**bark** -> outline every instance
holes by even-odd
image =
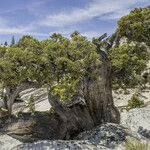
[[[25,82],[24,82],[20,84],[15,87],[11,87],[9,86],[5,88],[5,91],[3,95],[3,99],[6,109],[8,109],[9,116],[10,114],[11,116],[12,111],[12,107],[14,103],[15,99],[16,99],[20,92],[26,89],[34,87],[38,87],[40,85],[35,81],[30,82],[32,81],[27,81]]]
[[[100,55],[102,62],[101,68],[98,70],[96,78],[92,79],[87,77],[84,77],[79,84],[77,88],[78,90],[78,94],[74,96],[70,104],[63,106],[59,99],[59,97],[54,97],[49,94],[49,101],[51,105],[52,106],[62,122],[58,125],[62,127],[61,128],[60,133],[61,131],[61,139],[68,139],[72,137],[76,134],[84,130],[88,130],[96,126],[106,122],[110,122],[119,123],[120,119],[120,115],[118,110],[117,109],[114,105],[112,96],[111,77],[111,66],[110,61],[109,61],[105,52],[101,51]]]
[[[117,109],[114,105],[112,96],[111,77],[111,66],[110,62],[107,57],[107,54],[103,51],[97,51],[100,52],[100,57],[102,61],[102,66],[98,69],[96,78],[83,77],[79,83],[77,87],[78,93],[72,98],[71,102],[66,104],[62,104],[58,96],[52,96],[50,91],[48,98],[50,103],[54,110],[54,112],[46,115],[44,111],[43,115],[42,112],[35,112],[34,116],[28,115],[29,121],[25,118],[23,121],[26,123],[22,123],[22,119],[19,124],[17,120],[17,125],[13,123],[13,128],[14,129],[10,128],[11,133],[14,137],[19,139],[24,137],[24,142],[31,139],[35,140],[40,139],[48,139],[53,140],[64,139],[68,140],[69,139],[73,139],[76,135],[85,130],[89,130],[96,126],[106,122],[110,122],[119,123],[120,119],[119,111]],[[22,116],[21,114],[21,118],[23,118]]]
[[[111,65],[106,53],[107,52],[101,51],[99,46],[97,46],[97,50],[100,54],[99,55],[102,62],[102,66],[98,69],[97,74],[95,78],[85,77],[82,78],[77,87],[78,92],[77,93],[73,98],[69,104],[63,105],[60,100],[58,96],[52,96],[50,91],[48,98],[50,103],[54,110],[54,112],[51,117],[50,115],[49,121],[50,120],[49,122],[45,121],[39,124],[40,120],[45,117],[38,117],[40,118],[33,123],[36,124],[32,127],[29,126],[31,135],[34,136],[33,132],[35,131],[36,132],[35,137],[41,133],[43,137],[43,130],[45,131],[44,134],[48,133],[47,138],[52,139],[71,139],[76,135],[82,131],[91,129],[94,127],[103,123],[110,122],[119,123],[120,119],[120,115],[118,110],[117,109],[114,105],[112,95],[112,90],[111,83],[112,85]],[[112,47],[114,40],[110,41],[107,42],[110,42],[107,47],[106,49],[107,51]],[[13,94],[13,98],[10,97],[11,106],[14,100],[15,95]],[[20,88],[19,87],[15,89],[13,93],[18,93]],[[46,129],[44,123],[47,123]],[[24,132],[20,134],[22,136],[26,131]],[[14,134],[18,136],[18,133]],[[102,40],[102,36],[100,40]],[[23,129],[20,130],[24,130],[24,127]],[[40,127],[43,126],[43,128]],[[22,127],[22,122],[21,125]]]

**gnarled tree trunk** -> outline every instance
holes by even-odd
[[[33,118],[34,122],[33,126],[24,127],[28,129],[24,133],[24,128],[22,128],[23,132],[21,132],[20,137],[24,134],[28,135],[30,134],[33,138],[42,137],[43,139],[43,135],[47,135],[46,138],[51,139],[72,139],[76,135],[82,131],[91,129],[96,126],[106,122],[110,122],[119,123],[120,119],[120,115],[118,110],[114,105],[112,95],[112,90],[111,83],[112,85],[111,69],[111,65],[106,53],[100,49],[101,43],[97,43],[97,50],[99,54],[100,58],[102,62],[101,67],[97,71],[96,78],[83,77],[79,83],[77,87],[77,93],[72,99],[70,103],[63,105],[60,100],[58,96],[52,96],[50,92],[48,98],[51,105],[54,108],[55,112],[50,114],[46,118],[48,119],[45,121],[43,121],[44,116],[36,118],[36,114]],[[106,47],[106,51],[110,49],[112,46],[115,36],[108,41],[108,46]],[[99,38],[100,42],[107,35],[104,35]],[[12,106],[12,104],[15,96],[14,96],[10,100]],[[20,134],[10,133],[16,136]],[[29,130],[29,133],[25,133]],[[22,122],[20,126],[22,127]],[[45,123],[47,124],[45,128]],[[13,130],[13,132],[15,131],[17,130]]]
[[[27,123],[22,125],[22,121],[18,126],[14,125],[15,129],[10,129],[11,133],[10,134],[19,139],[25,137],[24,140],[25,141],[29,140],[29,136],[34,139],[44,139],[51,139],[51,140],[58,139],[72,139],[76,135],[82,131],[91,129],[96,126],[106,122],[110,122],[119,123],[120,119],[119,111],[117,109],[114,105],[112,95],[112,89],[111,85],[112,80],[111,73],[111,65],[106,53],[103,51],[98,51],[100,58],[102,62],[101,67],[97,71],[96,78],[83,77],[79,83],[77,87],[77,93],[72,99],[70,103],[63,105],[60,100],[58,96],[52,96],[50,92],[48,98],[51,105],[54,109],[54,113],[47,114],[47,115],[40,113],[33,116],[29,115],[29,121],[23,120]],[[112,45],[108,45],[106,50],[112,47]],[[28,125],[28,122],[29,122],[33,125]],[[26,136],[21,136],[25,134]],[[19,121],[16,123],[19,124]]]
[[[117,109],[114,105],[112,96],[111,77],[111,65],[105,53],[106,52],[101,51],[100,55],[102,62],[101,68],[98,70],[96,78],[92,79],[85,77],[82,80],[79,84],[77,88],[78,92],[78,95],[74,96],[72,103],[68,104],[67,106],[63,106],[60,101],[58,97],[52,97],[49,93],[49,101],[51,105],[55,110],[55,111],[58,115],[61,121],[62,122],[58,125],[62,127],[61,128],[59,132],[59,138],[62,139],[68,139],[72,137],[82,131],[90,129],[96,126],[106,122],[110,122],[119,123],[120,119],[119,111]]]

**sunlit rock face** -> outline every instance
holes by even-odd
[[[150,109],[148,108],[137,108],[133,109],[129,110],[131,111],[121,113],[121,125],[127,126],[126,127],[131,129],[131,130],[136,132],[140,129],[139,128],[143,127],[142,128],[150,131]]]
[[[4,134],[0,133],[0,150],[10,150],[17,145],[21,144],[22,142],[19,141],[6,134]]]
[[[18,100],[15,101],[13,108],[14,111],[12,112],[16,113],[20,111],[26,112],[30,112],[29,108],[30,98],[33,97],[34,99],[35,112],[36,111],[41,111],[41,112],[45,111],[49,111],[51,107],[48,101],[48,93],[46,88],[42,88],[34,89],[36,88],[32,88],[25,90],[20,93],[19,96]]]
[[[15,147],[11,150],[31,150],[35,149],[40,150],[92,150],[96,149],[105,150],[109,150],[109,149],[100,145],[93,145],[86,141],[40,141],[35,143],[29,144],[23,144]]]

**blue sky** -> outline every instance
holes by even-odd
[[[0,43],[3,43],[5,41],[10,41],[11,37],[14,35],[17,40],[24,34],[29,34],[41,40],[50,37],[48,36],[54,32],[57,32],[67,36],[71,33],[76,30],[91,39],[94,36],[98,36],[106,32],[110,34],[114,32],[117,24],[117,20],[122,16],[128,14],[130,10],[136,7],[142,7],[150,5],[150,0],[0,0]]]

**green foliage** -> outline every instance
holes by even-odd
[[[99,56],[96,51],[96,46],[90,41],[85,37],[81,35],[77,32],[74,32],[71,36],[71,38],[66,38],[59,34],[54,34],[48,39],[40,42],[32,37],[30,36],[24,36],[20,39],[18,43],[10,47],[0,48],[0,81],[4,87],[10,86],[12,87],[17,85],[25,81],[30,80],[30,81],[35,80],[42,84],[44,84],[51,89],[52,94],[60,96],[61,100],[67,100],[71,98],[76,92],[76,86],[77,84],[83,76],[87,76],[91,78],[95,77],[97,69],[101,64],[101,60],[100,62]]]
[[[146,68],[146,65],[149,59],[149,53],[146,46],[135,42],[133,44],[133,42],[131,43],[124,43],[124,44],[119,46],[119,47],[114,48],[109,51],[109,55],[111,60],[113,72],[113,81],[115,86],[117,85],[122,87],[131,86],[131,87],[136,85],[143,81],[143,79],[141,75],[142,71]]]
[[[131,139],[133,140],[127,140],[125,143],[125,150],[149,150],[148,143],[143,143],[139,141],[135,140]]]
[[[118,27],[117,31],[118,31],[120,37],[124,36],[128,38],[131,41],[143,42],[150,46],[150,14],[150,7],[146,7],[148,8],[137,8],[132,11],[131,12],[129,15],[122,17],[118,23]]]
[[[113,84],[116,88],[121,86],[123,88],[136,86],[138,84],[142,84],[143,80],[142,76],[141,75],[142,71],[146,68],[146,65],[150,57],[149,49],[150,47],[150,7],[146,7],[148,8],[137,8],[132,11],[126,16],[124,16],[119,20],[118,25],[117,32],[119,39],[125,37],[127,42],[120,45],[118,45],[110,50],[109,55],[111,59],[113,72]]]
[[[15,45],[10,47],[1,47],[0,50],[0,81],[3,85],[4,87],[9,86],[15,86],[27,80],[34,80],[41,81],[43,76],[43,73],[41,76],[41,66],[44,62],[45,61],[43,58],[44,56],[43,51],[41,47],[40,42],[33,38],[29,36],[25,36],[19,40],[18,44]]]
[[[130,109],[135,108],[139,108],[144,106],[144,101],[140,99],[138,95],[136,94],[134,94],[128,102],[128,108]]]
[[[20,39],[16,45],[18,47],[22,49],[23,50],[28,50],[29,52],[29,50],[36,54],[41,54],[42,51],[40,43],[36,38],[35,40],[32,36],[26,35],[24,36]]]
[[[41,42],[28,35],[24,36],[15,44],[13,44],[9,47],[0,47],[0,82],[4,88],[8,86],[13,87],[25,81],[31,81],[35,80],[51,89],[52,94],[59,95],[62,101],[71,99],[71,98],[76,92],[76,87],[81,78],[86,76],[87,77],[93,79],[97,76],[97,72],[102,62],[101,61],[99,55],[100,50],[104,51],[110,46],[109,41],[106,37],[106,34],[102,35],[99,39],[93,39],[93,42],[89,41],[85,36],[81,36],[79,32],[75,31],[69,38],[64,37],[60,34],[55,33],[49,37],[51,38],[41,41]],[[125,36],[128,42],[122,45],[118,45],[109,51],[109,56],[111,60],[112,65],[113,85],[120,87],[121,86],[134,86],[139,83],[143,81],[141,73],[144,69],[149,58],[149,54],[147,50],[149,48],[150,34],[149,25],[150,15],[150,11],[149,7],[144,9],[136,9],[126,16],[121,18],[122,19],[118,22],[118,26],[117,33],[120,38]],[[99,50],[96,51],[96,46],[99,46]],[[145,43],[138,43],[143,42]]]
[[[93,78],[94,77],[96,73],[96,69],[100,66],[101,62],[97,53],[95,45],[77,32],[73,32],[75,33],[71,34],[71,39],[68,39],[59,34],[53,34],[50,38],[50,40],[43,41],[42,44],[45,46],[44,51],[47,55],[47,63],[46,68],[51,68],[47,70],[51,75],[47,81],[51,86],[52,92],[52,94],[56,95],[58,94],[61,98],[61,100],[69,100],[76,92],[76,86],[79,81],[80,81],[81,77],[86,76]]]
[[[3,58],[6,52],[6,49],[8,48],[0,46],[0,58]]]

